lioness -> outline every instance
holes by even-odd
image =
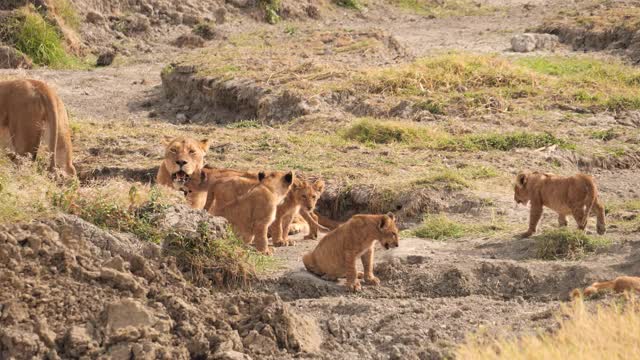
[[[157,174],[156,181],[159,184],[183,191],[184,185],[195,171],[196,173],[204,167],[204,158],[209,148],[209,140],[205,139],[200,141],[190,138],[177,137],[166,142],[165,155]],[[194,192],[186,194],[189,203],[191,207],[199,209],[203,208],[206,200],[206,193]]]
[[[277,208],[276,219],[269,228],[274,246],[286,246],[295,244],[292,240],[290,241],[288,237],[291,223],[297,214],[303,214],[311,229],[312,227],[316,229],[321,226],[308,214],[314,210],[317,200],[324,187],[324,181],[318,180],[312,183],[306,180],[296,179],[284,200]]]
[[[514,200],[519,204],[531,203],[529,225],[528,229],[521,237],[528,237],[534,233],[543,211],[543,205],[558,213],[558,221],[560,226],[567,226],[566,216],[570,214],[574,217],[579,229],[584,230],[593,207],[597,215],[597,234],[605,234],[605,228],[604,207],[599,200],[596,184],[590,176],[583,174],[565,177],[548,173],[530,172],[521,172],[517,176],[514,188]]]
[[[268,246],[268,228],[275,219],[277,207],[283,200],[290,188],[295,178],[293,172],[286,173],[276,172],[269,173],[259,172],[258,177],[259,183],[253,187],[250,191],[218,209],[210,209],[209,212],[213,215],[225,217],[229,222],[238,236],[247,244],[254,242],[257,250],[270,256],[271,252]],[[237,177],[226,181],[242,181],[247,180]]]
[[[634,290],[640,292],[640,277],[624,276],[620,276],[610,281],[598,282],[593,283],[592,285],[584,289],[584,295],[589,296],[594,294],[603,289],[610,289],[618,293],[624,292],[630,290]],[[578,289],[575,289],[572,293],[572,297],[580,296],[580,293]]]
[[[43,82],[35,80],[12,80],[0,82],[0,137],[11,149],[20,155],[29,155],[35,160],[42,138],[46,141],[49,150],[52,154],[49,169],[53,171],[60,168],[62,175],[72,177],[76,175],[76,170],[72,162],[72,147],[67,113],[64,104],[55,91]]]
[[[259,184],[258,173],[247,172],[243,172],[231,169],[215,168],[205,165],[202,169],[194,173],[185,184],[184,187],[187,193],[200,193],[206,196],[206,201],[203,209],[213,213],[217,212],[227,204],[239,197],[247,193],[254,187]]]
[[[351,290],[356,291],[361,288],[358,276],[356,260],[360,257],[363,264],[365,281],[370,284],[379,285],[379,279],[373,275],[374,242],[378,240],[385,249],[393,248],[399,246],[398,230],[395,223],[395,216],[391,213],[384,215],[356,215],[321,239],[313,251],[303,256],[303,262],[307,270],[326,279],[331,280],[346,276],[347,280],[346,286]]]

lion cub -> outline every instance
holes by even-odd
[[[531,203],[529,224],[529,228],[522,236],[527,237],[535,233],[537,225],[541,217],[544,205],[558,213],[558,221],[560,226],[567,226],[566,216],[570,214],[574,217],[579,229],[584,230],[587,224],[588,217],[594,207],[597,217],[597,234],[605,234],[605,226],[604,207],[598,198],[598,193],[596,185],[592,177],[584,174],[579,174],[567,177],[546,173],[532,172],[522,172],[517,176],[514,188],[514,200],[519,204]]]
[[[324,181],[318,180],[312,183],[308,181],[300,179],[296,179],[284,200],[277,208],[276,219],[269,229],[272,237],[274,246],[286,246],[296,244],[288,238],[290,227],[295,215],[301,213],[309,224],[309,229],[321,227],[308,213],[313,211],[316,205],[319,195],[324,189]]]
[[[294,180],[294,172],[283,173],[279,172],[265,173],[261,171],[258,175],[258,184],[254,186],[245,194],[226,204],[214,207],[208,210],[213,215],[225,217],[232,226],[236,234],[247,244],[255,242],[256,249],[270,256],[271,252],[268,246],[268,229],[275,219],[277,208],[287,194]],[[243,182],[248,179],[237,177],[226,180],[230,183],[237,182]]]
[[[618,293],[633,290],[640,292],[640,277],[624,276],[620,276],[610,281],[598,282],[594,283],[590,286],[584,289],[584,295],[589,296],[594,294],[603,289],[610,289]],[[577,297],[581,295],[578,289],[575,289],[572,293],[572,297]]]
[[[333,280],[346,276],[347,280],[346,286],[351,290],[356,291],[361,288],[358,278],[357,265],[357,259],[360,258],[363,264],[365,281],[370,284],[379,285],[379,279],[373,273],[374,244],[377,239],[385,249],[398,247],[399,243],[398,231],[395,221],[395,216],[391,213],[384,215],[356,215],[321,239],[313,251],[303,256],[303,262],[307,270],[326,279]]]
[[[254,187],[259,184],[258,173],[242,172],[230,169],[214,168],[206,164],[202,169],[197,172],[185,183],[184,187],[188,194],[204,194],[206,200],[202,208],[210,212],[216,212],[225,205],[248,192]]]

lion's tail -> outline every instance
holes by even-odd
[[[587,223],[593,207],[597,199],[597,189],[593,181],[587,181],[587,194],[585,198],[586,205],[586,212],[584,217],[582,226],[586,228]]]
[[[317,223],[323,227],[332,230],[336,229],[338,227],[344,223],[330,219],[327,217],[323,216],[317,212],[313,212],[318,218],[318,219]]]
[[[49,150],[52,154],[52,158],[50,164],[50,170],[54,171],[56,167],[57,154],[59,125],[60,120],[58,117],[57,101],[45,88],[39,88],[39,93],[42,101],[45,107],[49,137],[47,141],[48,141]]]

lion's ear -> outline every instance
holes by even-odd
[[[284,178],[285,182],[289,184],[293,183],[295,176],[293,171],[291,171],[287,173]]]
[[[396,218],[394,214],[392,212],[388,212],[386,215],[391,221],[395,222]]]
[[[526,185],[528,178],[527,180],[528,175],[525,173],[520,173],[517,177],[516,182],[518,187],[523,187]]]
[[[319,179],[320,180],[316,180],[313,184],[314,189],[319,192],[321,193],[324,191],[325,183],[323,180]]]
[[[164,146],[168,146],[173,142],[175,138],[168,135],[165,135],[161,141],[161,142]]]
[[[265,179],[266,175],[263,171],[262,171],[258,173],[258,180],[261,182]]]
[[[383,215],[381,218],[379,226],[379,229],[384,229],[387,225],[387,223],[389,219],[386,215]]]
[[[199,146],[205,153],[208,152],[210,145],[210,140],[208,139],[204,139],[199,142]]]

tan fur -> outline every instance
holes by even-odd
[[[620,276],[610,281],[598,282],[593,283],[592,285],[584,289],[584,295],[589,296],[594,294],[603,289],[608,289],[612,290],[617,293],[634,290],[640,292],[640,277],[624,276]],[[573,298],[581,296],[579,289],[574,289],[571,295]]]
[[[573,215],[579,229],[584,230],[587,224],[588,217],[594,208],[597,216],[597,231],[600,235],[605,233],[604,205],[598,200],[598,193],[596,185],[592,177],[584,174],[579,174],[568,177],[560,176],[548,173],[530,172],[522,172],[517,176],[514,188],[514,199],[517,203],[526,205],[531,202],[529,229],[522,236],[527,237],[535,233],[537,225],[541,217],[544,205],[558,213],[559,226],[567,226],[566,215]]]
[[[343,223],[338,221],[333,220],[329,218],[319,214],[314,211],[312,212],[301,212],[302,217],[310,224],[314,221],[321,226],[330,230],[334,230]],[[313,240],[317,239],[318,227],[309,224],[309,233],[303,238],[306,240],[313,239]]]
[[[54,90],[41,81],[33,80],[12,80],[0,82],[0,133],[7,137],[3,142],[19,155],[29,155],[35,159],[40,143],[44,139],[48,146],[48,150],[52,153],[50,165],[50,171],[60,170],[64,176],[76,176],[76,170],[72,162],[72,145],[67,114],[64,104]]]
[[[324,183],[321,179],[312,183],[304,180],[296,179],[284,200],[277,208],[276,219],[269,229],[272,237],[274,246],[283,246],[294,245],[294,242],[288,238],[290,227],[294,218],[298,214],[309,214],[315,207],[320,194],[324,188]],[[320,225],[310,216],[305,220],[309,222],[309,228],[313,227],[317,230]]]
[[[399,243],[398,230],[395,223],[395,216],[390,213],[386,215],[356,215],[321,239],[313,251],[303,256],[303,262],[307,270],[326,279],[333,280],[342,277],[347,277],[347,286],[350,290],[357,291],[361,288],[358,278],[357,265],[357,259],[360,258],[363,264],[365,281],[370,284],[379,285],[379,279],[373,273],[374,244],[377,239],[385,249],[398,247]]]
[[[198,193],[201,197],[203,193],[206,198],[204,209],[212,212],[216,212],[230,202],[247,193],[254,187],[259,184],[258,173],[236,171],[231,169],[219,169],[206,166],[203,169],[193,174],[187,182],[184,187],[189,194],[194,193]]]
[[[187,138],[179,137],[166,141],[165,156],[160,166],[156,179],[158,184],[170,187],[182,191],[184,190],[184,185],[194,173],[199,172],[204,166],[204,159],[209,147],[209,140],[203,140],[199,141],[192,138]],[[191,207],[198,209],[204,208],[207,193],[197,192],[186,194],[188,202]]]
[[[275,219],[277,208],[287,194],[295,178],[292,172],[285,174],[281,172],[273,172],[271,173],[259,173],[258,177],[259,181],[249,192],[226,204],[220,206],[216,205],[208,211],[212,215],[225,217],[229,222],[238,236],[247,244],[254,242],[257,250],[269,255],[271,251],[268,246],[268,229]],[[246,178],[236,177],[224,181],[233,182],[245,182]]]

